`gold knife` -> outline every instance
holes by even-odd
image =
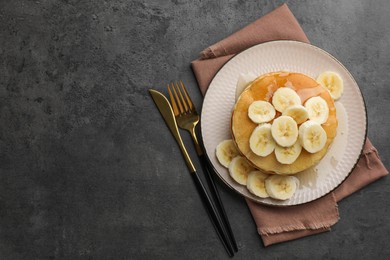
[[[161,93],[155,90],[151,89],[149,91],[153,99],[165,121],[171,132],[179,145],[181,151],[183,155],[186,162],[187,166],[191,173],[196,171],[196,170],[189,156],[181,138],[176,121],[174,115],[173,111],[169,102],[165,96]]]
[[[229,255],[229,256],[233,256],[234,254],[232,246],[228,239],[226,232],[220,219],[216,209],[203,184],[189,156],[181,138],[177,125],[173,110],[169,102],[165,96],[161,93],[155,90],[151,89],[149,91],[163,118],[168,127],[173,135],[179,146],[188,168],[194,181],[198,191],[207,210],[214,226],[223,244]]]

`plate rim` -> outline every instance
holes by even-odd
[[[244,198],[244,199],[248,199],[253,202],[262,205],[281,208],[302,205],[318,200],[330,194],[344,183],[351,174],[356,167],[363,152],[364,148],[367,138],[368,131],[367,108],[366,102],[363,95],[360,87],[353,76],[350,72],[339,60],[329,53],[321,48],[310,43],[303,42],[295,40],[274,40],[256,44],[235,54],[226,61],[218,70],[213,76],[205,93],[203,99],[201,113],[201,117],[202,119],[204,101],[207,97],[208,91],[215,78],[226,65],[239,55],[250,50],[250,49],[255,48],[260,45],[265,45],[281,43],[285,43],[289,44],[291,43],[305,46],[316,50],[321,52],[329,57],[340,65],[350,77],[357,87],[359,91],[358,92],[361,98],[362,98],[365,117],[365,127],[364,132],[363,143],[359,153],[354,164],[343,180],[337,185],[332,189],[317,198],[304,202],[296,204],[291,205],[275,204],[270,204],[258,201],[238,191],[225,180],[214,166],[211,161],[206,149],[203,141],[202,120],[200,120],[200,123],[202,146],[208,162],[221,181],[237,194]]]

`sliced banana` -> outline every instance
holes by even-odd
[[[331,97],[335,100],[338,100],[342,95],[344,90],[344,86],[343,81],[339,74],[336,73],[331,71],[325,71],[318,76],[317,81],[320,84],[324,87],[327,88],[330,93]]]
[[[271,121],[275,116],[276,112],[272,104],[266,101],[256,101],[252,102],[248,109],[248,115],[251,120],[255,123],[263,123]]]
[[[320,124],[322,124],[326,122],[328,118],[329,114],[329,108],[327,102],[321,97],[317,96],[311,98],[306,101],[304,105],[308,112],[309,119],[317,122]]]
[[[286,87],[282,87],[277,89],[273,95],[272,99],[272,103],[276,110],[282,113],[283,113],[286,108],[293,105],[299,105],[301,104],[301,100],[299,96],[293,89]]]
[[[249,142],[250,148],[254,154],[264,157],[267,156],[273,152],[275,147],[275,143],[271,133],[271,124],[266,124],[266,123],[258,126],[254,129],[250,137]]]
[[[237,101],[238,98],[246,87],[254,80],[258,77],[253,73],[251,72],[247,72],[249,73],[244,73],[240,74],[237,81],[236,88],[235,97]]]
[[[282,115],[291,117],[295,120],[297,124],[300,124],[306,121],[308,118],[309,117],[307,109],[303,106],[299,104],[300,105],[294,105],[287,108],[286,108],[282,114]]]
[[[323,149],[326,143],[327,139],[327,135],[325,131],[320,124],[314,121],[310,120],[308,120],[299,127],[299,139],[300,143],[304,149],[310,153],[315,153]]]
[[[299,142],[298,140],[295,144],[289,147],[282,147],[278,145],[276,145],[275,149],[275,153],[277,161],[283,164],[291,164],[296,161],[300,154],[302,149],[302,147]]]
[[[299,181],[296,177],[292,176],[272,175],[265,180],[265,184],[266,190],[270,197],[276,199],[281,200],[285,200],[291,198],[294,194],[298,186],[299,182]]]
[[[216,155],[218,160],[224,167],[228,168],[229,165],[233,158],[239,155],[239,153],[232,139],[227,139],[229,140],[225,140],[218,144],[218,146],[216,148]]]
[[[273,121],[271,128],[272,137],[273,137],[277,144],[283,147],[287,147],[291,146],[297,141],[298,135],[298,129],[297,124],[293,118],[289,116],[280,116]]]
[[[246,185],[249,172],[253,171],[254,169],[247,161],[244,157],[240,156],[236,156],[231,162],[228,167],[230,176],[238,183],[242,185]]]
[[[247,184],[247,188],[249,192],[261,198],[265,198],[269,197],[269,196],[265,188],[265,180],[269,175],[264,173],[260,171],[253,171],[248,174]]]

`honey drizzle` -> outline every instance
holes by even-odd
[[[293,85],[289,79],[288,81],[288,76],[275,75],[275,78],[271,80],[269,78],[265,78],[259,81],[254,83],[254,85],[264,85],[264,80],[268,87],[259,89],[254,86],[253,90],[252,88],[254,100],[264,100],[272,103],[272,97],[274,93],[279,87],[279,86],[283,86],[288,87],[296,91],[296,93],[300,96],[303,105],[309,97],[320,96],[326,91],[318,84],[310,86],[302,85]]]
[[[305,85],[293,84],[289,79],[289,75],[285,75],[281,76],[280,74],[275,76],[272,78],[266,77],[254,83],[251,89],[252,93],[253,101],[260,100],[264,100],[272,103],[272,98],[275,91],[281,86],[288,87],[296,91],[301,100],[302,105],[310,98],[316,96],[322,96],[326,100],[325,96],[327,91],[322,86],[318,84],[312,85]],[[328,121],[321,125],[326,128],[336,123],[337,119],[335,116],[330,116],[336,113],[334,106],[330,106],[328,103],[330,109],[329,114]],[[260,86],[264,86],[265,84],[269,87],[263,88],[256,87],[257,83]],[[277,111],[275,118],[280,117],[281,113]]]

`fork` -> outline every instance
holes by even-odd
[[[176,120],[180,128],[187,130],[191,135],[198,156],[201,162],[202,167],[205,174],[208,185],[213,197],[215,198],[214,204],[215,203],[228,234],[230,242],[233,247],[234,252],[238,252],[238,247],[224,208],[218,191],[211,173],[214,171],[212,167],[209,163],[198,140],[196,133],[196,127],[199,122],[200,118],[188,93],[182,81],[180,79],[180,86],[179,82],[168,84],[168,90],[172,106]]]

